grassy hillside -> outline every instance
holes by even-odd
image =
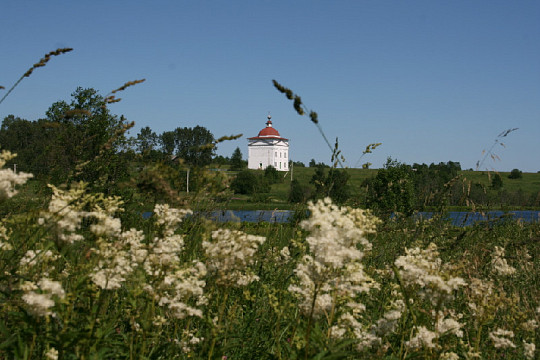
[[[479,184],[483,185],[487,194],[492,196],[501,198],[505,193],[507,197],[520,196],[527,199],[538,195],[540,191],[540,173],[523,173],[523,177],[519,179],[508,179],[509,172],[499,172],[503,182],[503,187],[498,190],[494,190],[490,189],[491,180],[495,173],[483,171],[472,171],[467,170],[459,172],[463,179],[473,184]],[[289,192],[291,181],[291,172],[286,173],[281,173],[284,180],[280,183],[272,185],[269,195],[269,200],[265,202],[249,202],[250,197],[243,195],[235,195],[234,198],[228,205],[231,209],[290,209],[295,207],[287,202],[287,197]],[[350,176],[349,182],[354,200],[362,195],[362,183],[367,179],[376,176],[378,169],[345,169]],[[302,184],[309,184],[310,181],[315,171],[315,168],[305,167],[295,167],[293,170],[293,178],[297,180]]]

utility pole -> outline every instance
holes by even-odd
[[[293,179],[293,176],[294,162],[291,160],[290,159],[291,163],[291,183]]]
[[[187,171],[186,186],[186,192],[189,193],[189,178],[190,168],[188,168]]]

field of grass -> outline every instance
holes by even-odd
[[[265,202],[249,202],[250,196],[235,195],[233,200],[226,205],[231,209],[263,210],[266,209],[291,209],[295,206],[288,203],[287,200],[291,182],[291,173],[281,173],[283,177],[283,182],[272,185],[269,195],[269,201]],[[499,172],[503,182],[503,186],[500,190],[505,190],[509,192],[521,192],[523,197],[530,197],[540,192],[540,173],[523,173],[522,179],[508,179],[509,172]],[[377,175],[377,169],[345,169],[350,176],[349,183],[353,198],[362,197],[362,182]],[[469,171],[465,170],[460,172],[463,178],[468,181],[484,185],[488,193],[498,193],[494,190],[490,190],[491,178],[494,176],[495,172]],[[302,184],[309,184],[310,181],[315,171],[315,168],[305,167],[295,167],[293,171],[293,177]],[[462,206],[460,207],[453,207],[457,210],[468,210]]]

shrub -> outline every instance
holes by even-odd
[[[492,178],[491,183],[491,187],[492,189],[497,190],[503,187],[503,183],[502,179],[500,175],[496,173]]]
[[[518,169],[513,169],[509,175],[508,178],[511,179],[518,179],[522,178],[522,172]]]
[[[269,185],[265,179],[261,176],[256,174],[249,170],[243,170],[237,174],[236,178],[232,181],[231,185],[231,189],[236,193],[250,195],[256,192],[269,192]]]

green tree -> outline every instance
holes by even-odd
[[[150,127],[146,126],[146,127],[142,128],[137,135],[137,149],[139,153],[146,153],[150,152],[154,150],[158,143],[158,137],[155,132],[154,133]]]
[[[309,186],[303,185],[296,179],[293,179],[291,183],[289,192],[288,197],[288,201],[291,203],[302,203],[300,204],[306,203],[311,196],[311,189]]]
[[[257,193],[265,193],[269,191],[269,184],[261,175],[257,175],[252,171],[246,169],[238,173],[231,183],[231,189],[236,193],[250,195]]]
[[[513,169],[509,175],[508,178],[511,179],[518,179],[522,178],[522,172],[518,169]]]
[[[491,181],[491,188],[495,190],[497,190],[503,187],[503,182],[501,177],[500,174],[496,173],[495,173],[492,178]]]
[[[277,169],[270,165],[264,170],[264,177],[270,184],[274,184],[280,182],[282,179]]]
[[[211,164],[216,148],[214,143],[215,141],[214,137],[208,129],[200,126],[192,128],[187,127],[175,129],[175,141],[176,155],[182,159],[188,164],[192,166],[203,166]]]
[[[344,204],[350,197],[350,187],[348,183],[350,176],[345,170],[341,169],[330,168],[327,175],[324,170],[328,167],[325,164],[319,163],[311,180],[309,182],[315,186],[315,191],[313,194],[313,198],[320,199],[318,198],[330,197],[336,204]]]
[[[414,209],[415,192],[413,172],[410,166],[388,158],[384,168],[379,170],[375,177],[366,181],[367,189],[367,194],[366,205],[370,208],[384,214],[389,214],[393,212],[402,213],[408,215],[412,213]]]
[[[13,163],[17,164],[19,170],[31,173],[38,177],[48,173],[49,164],[47,162],[47,155],[48,157],[47,147],[50,142],[52,128],[48,127],[45,120],[29,121],[9,114],[3,121],[0,130],[0,144],[2,149],[9,150],[18,155],[15,159],[9,162],[7,166],[11,167]]]
[[[175,141],[176,135],[174,131],[164,131],[159,137],[159,143],[161,146],[161,151],[165,154],[170,157],[174,154],[175,150]]]
[[[72,173],[74,179],[93,182],[99,179],[101,183],[116,182],[120,176],[125,176],[126,165],[121,162],[118,153],[126,141],[123,130],[127,124],[124,118],[111,114],[104,99],[95,89],[78,87],[71,95],[71,102],[61,101],[56,102],[47,110],[46,115],[50,126],[56,128],[54,142],[49,145],[47,150],[51,158],[51,171],[55,179],[62,180]]]
[[[242,158],[242,153],[239,147],[237,147],[234,151],[230,159],[230,169],[235,171],[243,169],[245,167],[245,163],[243,159]]]

